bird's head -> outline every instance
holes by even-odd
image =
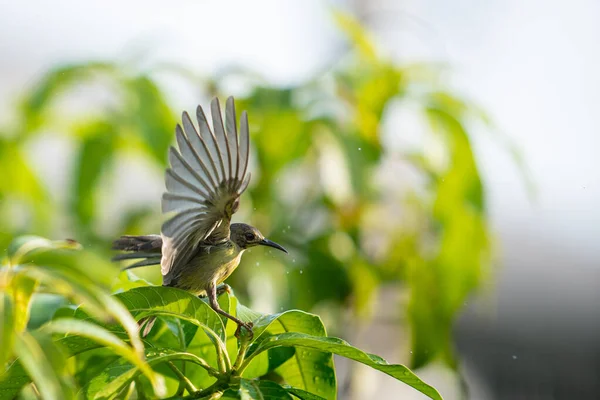
[[[278,244],[265,238],[258,229],[249,225],[242,223],[235,223],[230,226],[231,235],[231,240],[235,242],[241,249],[247,249],[256,245],[260,245],[272,247],[287,253],[287,250]]]

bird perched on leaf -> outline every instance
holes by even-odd
[[[217,299],[217,291],[229,287],[222,284],[238,266],[244,250],[257,245],[269,246],[288,253],[282,246],[265,238],[256,227],[241,223],[230,224],[232,216],[239,208],[240,197],[247,187],[250,179],[248,170],[249,146],[249,132],[247,112],[242,113],[238,131],[233,97],[228,97],[226,104],[224,125],[218,98],[211,101],[212,131],[202,108],[198,106],[196,113],[198,124],[198,131],[185,111],[182,116],[183,129],[179,123],[176,127],[177,150],[173,146],[169,150],[169,165],[165,173],[166,190],[162,198],[162,212],[175,214],[162,225],[161,235],[123,236],[113,243],[113,249],[127,252],[116,256],[114,260],[143,259],[125,268],[127,269],[160,263],[163,279],[163,285],[183,289],[197,295],[206,295],[212,308],[218,313],[236,322],[239,329],[242,325],[251,332],[252,325],[236,318],[220,308]],[[144,334],[149,332],[152,324],[147,324]]]

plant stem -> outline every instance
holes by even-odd
[[[260,351],[256,351],[259,349],[253,349],[255,350],[252,355],[249,356],[251,357],[245,357],[246,350],[249,344],[250,343],[248,343],[244,352],[244,354],[243,359],[242,359],[238,368],[236,368],[236,374],[237,376],[241,376],[241,375],[246,368],[247,368],[251,361],[256,355],[260,353]],[[236,359],[236,363],[237,365],[237,361]],[[240,348],[241,350],[241,345]]]
[[[219,398],[226,386],[223,381],[218,380],[210,386],[202,390],[196,392],[191,395],[190,398],[197,399],[208,396],[212,396],[209,398]],[[214,397],[214,395],[219,395],[219,397]]]
[[[217,361],[219,364],[219,370],[222,374],[226,374],[230,369],[231,367],[228,368],[226,363],[225,362],[225,357],[227,353],[225,350],[225,353],[221,347],[217,345],[216,344],[217,352]],[[231,365],[231,361],[230,360],[229,365]]]
[[[180,384],[183,384],[188,392],[192,394],[197,392],[197,390],[193,384],[175,365],[172,361],[168,361],[167,364],[173,370],[180,380]]]
[[[185,340],[185,336],[180,319],[176,319],[177,323],[179,344],[182,351],[187,351],[186,341]],[[179,386],[177,390],[176,395],[182,395],[186,387],[185,381],[180,379]],[[182,361],[181,366],[181,373],[184,377],[186,373],[186,363]]]
[[[246,354],[248,348],[250,344],[250,338],[245,335],[241,337],[240,342],[240,346],[238,351],[237,358],[232,368],[232,372],[233,370],[235,375],[240,375],[242,371],[240,368],[244,361]],[[240,370],[240,373],[238,374],[238,370]]]

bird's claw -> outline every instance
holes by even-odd
[[[253,332],[252,327],[253,329],[253,323],[251,322],[241,322],[243,323],[238,323],[238,326],[235,332],[235,337],[239,339],[241,336],[241,328],[243,327],[247,330],[250,340],[253,336]]]
[[[217,296],[219,296],[225,292],[229,294],[230,295],[232,294],[232,290],[230,285],[226,284],[221,284],[223,285],[219,285],[216,290],[217,294]]]

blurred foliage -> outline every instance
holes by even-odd
[[[53,341],[53,333],[79,335],[109,348],[135,366],[146,375],[157,393],[161,392],[156,376],[144,359],[144,346],[138,335],[137,323],[127,309],[110,295],[109,287],[117,271],[92,254],[73,251],[79,247],[78,243],[71,241],[51,241],[37,236],[23,236],[15,239],[10,245],[0,267],[0,281],[2,332],[0,339],[0,361],[5,370],[0,377],[0,399],[13,399],[25,384],[33,380],[37,392],[43,399],[70,399],[76,397],[77,386],[67,360],[68,356],[62,347]],[[75,304],[83,303],[86,311],[100,321],[111,322],[118,325],[126,342],[111,333],[85,321],[71,321],[64,319],[61,323],[37,330],[29,330],[30,312],[35,294],[40,292],[64,298]],[[20,375],[14,375],[11,371],[21,371]],[[50,318],[52,310],[46,309]]]
[[[0,361],[5,369],[0,376],[0,399],[29,398],[55,399],[170,398],[290,399],[336,399],[337,383],[333,360],[335,354],[360,362],[404,382],[434,400],[441,400],[439,393],[402,365],[391,365],[378,356],[365,353],[340,339],[328,337],[320,317],[296,310],[270,315],[259,314],[238,303],[236,298],[226,292],[218,298],[221,308],[245,321],[253,323],[253,335],[244,329],[236,335],[237,324],[215,312],[206,301],[179,289],[149,286],[128,277],[113,289],[131,288],[113,296],[101,285],[107,283],[110,269],[89,269],[91,255],[62,250],[74,248],[74,242],[53,242],[37,237],[19,237],[11,245],[1,268],[2,296],[2,333],[0,337]],[[26,330],[32,294],[41,293],[61,294],[82,305],[78,307],[67,305],[56,310],[51,320],[37,330]],[[142,341],[138,335],[137,324],[150,317],[159,318]]]
[[[409,291],[408,301],[397,304],[398,316],[408,315],[412,340],[412,367],[420,367],[437,358],[455,365],[450,339],[453,321],[467,298],[479,284],[490,261],[490,236],[486,218],[485,191],[474,155],[468,128],[473,121],[487,122],[480,109],[448,91],[438,70],[428,65],[400,65],[382,55],[358,23],[347,15],[335,14],[336,21],[349,40],[347,55],[325,72],[304,83],[288,87],[272,86],[250,71],[229,70],[215,78],[200,77],[180,67],[161,65],[143,69],[131,64],[98,62],[64,65],[47,72],[24,96],[19,105],[17,123],[0,136],[0,219],[0,245],[6,246],[15,235],[33,233],[50,237],[75,237],[95,253],[97,258],[107,260],[110,241],[123,234],[141,234],[160,229],[159,199],[121,198],[114,185],[131,171],[118,162],[131,154],[156,176],[163,174],[168,146],[173,142],[176,119],[164,77],[184,80],[199,104],[209,96],[235,95],[237,110],[247,110],[250,118],[253,178],[238,217],[260,228],[269,238],[291,249],[291,256],[285,259],[250,250],[229,282],[250,305],[269,301],[272,308],[329,309],[326,320],[329,330],[337,335],[350,335],[341,327],[367,324],[376,314],[377,297],[383,286]],[[30,154],[32,145],[48,137],[63,139],[73,151],[72,162],[59,172],[67,181],[66,193],[59,193],[41,177]],[[404,132],[396,130],[390,120],[406,104],[417,105],[419,145],[403,146]],[[226,91],[232,82],[242,82],[240,93]],[[16,298],[5,296],[4,309],[10,309]],[[156,282],[157,271],[139,274]],[[106,203],[115,204],[120,200],[124,207],[106,209]],[[134,179],[139,188],[152,183]],[[110,268],[103,262],[97,271]]]

